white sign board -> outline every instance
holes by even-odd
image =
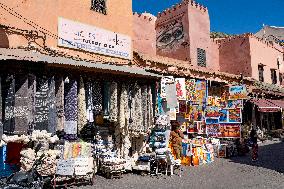
[[[70,48],[83,50],[100,54],[106,55],[128,59],[132,59],[131,42],[131,38],[126,35],[120,34],[93,26],[77,22],[62,18],[59,18],[58,23],[58,46],[61,46]]]
[[[56,174],[61,175],[66,175],[64,176],[71,175],[85,175],[88,173],[92,172],[94,167],[93,160],[93,158],[91,157],[81,157],[77,158],[72,158],[65,160],[59,160],[57,164],[57,169]]]

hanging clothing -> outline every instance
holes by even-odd
[[[92,96],[93,87],[91,81],[87,81],[86,84],[86,106],[87,116],[86,114],[88,122],[90,123],[94,122],[94,115],[93,113],[94,109],[93,94]]]
[[[131,103],[130,109],[131,107],[131,116],[130,116],[132,120],[129,125],[129,129],[133,135],[137,135],[140,134],[141,131],[143,131],[143,126],[142,107],[142,101],[141,88],[136,82],[133,87],[131,89],[130,94],[132,98]]]
[[[80,77],[79,91],[78,98],[78,131],[80,132],[87,123],[87,119],[86,104],[86,96],[85,91],[84,82],[82,77]]]
[[[77,133],[77,127],[78,113],[78,109],[77,98],[78,100],[77,91],[77,81],[73,79],[70,79],[70,83],[65,83],[64,91],[65,90],[64,94],[65,98],[64,105],[64,113],[65,117],[64,130],[68,135],[76,135]]]
[[[15,100],[14,111],[15,125],[14,134],[27,134],[28,128],[28,79],[27,75],[21,74],[17,74],[15,78]]]
[[[44,76],[42,77],[37,77],[36,80],[36,85],[35,104],[35,130],[48,130],[48,117],[49,113],[48,100],[48,92],[49,88],[48,83],[48,79]]]
[[[55,81],[54,76],[49,79],[49,86],[48,99],[49,107],[48,124],[48,132],[54,134],[55,134],[57,125],[57,114],[56,105],[55,88]]]
[[[107,117],[109,117],[110,103],[110,83],[108,82],[104,82],[103,85],[103,115]]]
[[[28,104],[27,102],[28,110],[28,126],[30,131],[34,130],[35,124],[35,103],[36,85],[36,79],[35,75],[29,74],[28,77]]]
[[[118,101],[117,103],[118,97],[118,86],[116,82],[111,82],[110,87],[110,92],[109,113],[110,121],[115,122],[117,122],[118,112]]]
[[[103,104],[102,106],[103,102],[102,89],[101,83],[98,81],[94,81],[93,84],[93,95],[94,111],[94,115],[96,115],[101,114],[103,109]]]
[[[3,87],[4,93],[3,97],[4,97],[5,110],[4,111],[4,120],[3,124],[4,132],[9,133],[13,133],[14,131],[14,113],[15,95],[15,80],[14,75],[8,75],[6,78],[4,83],[5,83]]]
[[[56,129],[59,131],[62,131],[64,128],[64,119],[65,121],[64,114],[64,83],[63,78],[64,77],[60,76],[56,78],[55,87],[55,95],[56,101],[57,121],[56,120],[57,125]]]

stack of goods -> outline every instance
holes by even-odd
[[[44,151],[44,152],[36,154],[34,150],[30,148],[27,149],[22,151],[21,152],[21,170],[26,171],[30,170],[32,167],[36,159],[39,159],[42,153],[46,154],[45,155],[40,166],[37,167],[37,169],[38,173],[45,176],[45,175],[49,175],[50,176],[55,174],[56,172],[57,157],[59,156],[60,152],[59,150],[52,150]]]
[[[165,147],[167,147],[165,134],[165,130],[157,128],[155,128],[152,133],[151,137],[150,138],[150,143],[151,147],[155,150],[156,156],[159,160],[160,159],[166,158],[166,152],[169,150]]]
[[[124,159],[117,157],[116,153],[114,152],[108,152],[101,154],[99,157],[100,167],[100,171],[108,177],[106,178],[110,178],[114,175],[119,174],[121,177],[121,172],[122,174],[125,170],[125,165],[126,161]]]

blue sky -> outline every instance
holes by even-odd
[[[257,31],[261,28],[263,24],[275,26],[284,26],[284,0],[198,0],[196,1],[208,7],[209,11],[210,18],[211,24],[211,31],[218,31],[227,33],[232,34],[239,34],[249,32],[255,33]],[[180,2],[182,0],[133,0],[133,11],[141,13],[146,11],[151,13],[155,15],[165,9],[172,6],[172,5]]]

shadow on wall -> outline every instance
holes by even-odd
[[[251,152],[245,156],[241,157],[234,157],[230,158],[230,161],[236,163],[243,164],[260,167],[273,170],[282,173],[284,173],[284,142],[279,142],[281,143],[276,143],[268,145],[263,146],[259,146],[259,154],[258,161],[256,162],[252,162],[251,159]]]
[[[9,40],[6,33],[5,34],[5,30],[0,28],[0,48],[9,48]]]

